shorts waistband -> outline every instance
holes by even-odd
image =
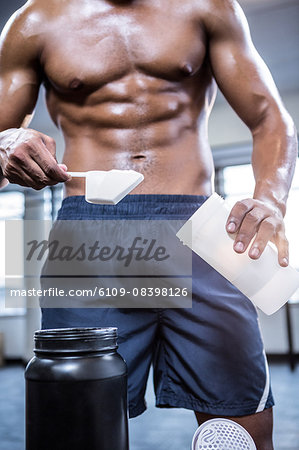
[[[192,215],[206,200],[209,196],[195,195],[179,195],[157,194],[132,194],[127,196],[116,205],[103,205],[91,204],[86,201],[84,196],[70,196],[63,199],[61,207],[58,213],[57,220],[63,220],[106,219],[116,219],[123,218],[138,219],[169,218],[185,218]]]

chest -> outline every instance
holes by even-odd
[[[105,11],[90,10],[74,15],[69,11],[48,25],[45,35],[46,39],[42,58],[45,72],[49,80],[59,89],[76,89],[82,84],[95,88],[121,78],[134,71],[140,72],[146,75],[171,80],[179,80],[183,77],[195,75],[200,69],[206,53],[204,33],[190,12],[148,6],[133,9],[119,8],[111,8]]]

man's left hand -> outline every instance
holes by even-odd
[[[232,209],[227,221],[226,227],[227,233],[236,233],[234,244],[234,250],[238,253],[244,253],[253,239],[248,254],[253,259],[258,259],[264,250],[268,242],[271,241],[276,245],[278,252],[278,261],[280,265],[284,267],[288,266],[289,260],[289,245],[285,235],[285,228],[282,214],[280,210],[271,205],[256,199],[249,198],[237,202]]]

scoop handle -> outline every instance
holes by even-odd
[[[85,178],[87,173],[88,172],[67,172],[67,174],[73,177],[83,177]]]

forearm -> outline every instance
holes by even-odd
[[[286,210],[286,204],[294,172],[297,155],[297,136],[295,127],[293,121],[286,111],[275,111],[275,106],[266,110],[258,126],[252,131],[253,139],[253,145],[252,164],[256,184],[254,192],[254,198],[271,204],[280,210],[284,217]]]
[[[0,124],[0,188],[6,185],[6,182],[4,182],[5,178],[3,174],[3,171],[1,166],[1,162],[2,158],[1,159],[2,153],[3,150],[10,144],[9,140],[10,138],[9,137],[12,131],[17,131],[17,129],[15,128],[8,129],[4,129],[4,126]]]
[[[0,189],[8,183],[3,175],[1,164],[1,149],[7,145],[7,141],[12,131],[14,131],[14,140],[15,138],[17,129],[26,128],[28,127],[32,118],[33,114],[22,115],[6,114],[0,115],[0,117],[6,117],[6,120],[0,120]]]
[[[38,89],[33,94],[30,88],[29,98],[26,97],[29,95],[20,88],[20,92],[21,98],[15,98],[15,96],[11,97],[7,94],[8,88],[4,94],[0,89],[0,102],[1,106],[0,117],[0,189],[7,184],[3,175],[2,164],[2,158],[5,154],[7,149],[11,146],[18,136],[18,130],[21,132],[23,128],[27,128],[33,115],[33,110],[38,93]]]

